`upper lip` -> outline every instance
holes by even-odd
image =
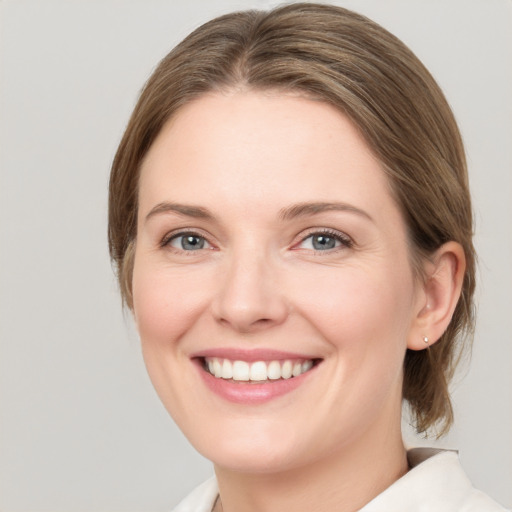
[[[191,358],[219,358],[233,360],[231,361],[240,360],[249,362],[262,361],[285,360],[303,359],[306,360],[321,359],[318,357],[307,354],[260,348],[256,349],[222,348],[212,348],[199,351],[191,355]]]

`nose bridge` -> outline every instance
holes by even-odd
[[[279,271],[278,266],[266,249],[249,241],[232,250],[224,268],[224,274],[219,276],[220,284],[214,303],[214,314],[219,321],[241,332],[249,332],[281,323],[287,317],[287,306],[283,295],[277,284]]]

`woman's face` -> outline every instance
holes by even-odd
[[[416,335],[415,320],[425,298],[411,270],[405,226],[382,169],[353,125],[333,107],[301,97],[268,92],[211,93],[184,106],[162,130],[143,163],[140,182],[138,229],[133,278],[134,311],[148,372],[163,403],[195,448],[222,468],[260,472],[292,469],[399,433],[403,358],[409,337]]]

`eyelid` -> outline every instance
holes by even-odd
[[[292,250],[300,250],[299,245],[313,235],[324,235],[332,237],[341,243],[340,247],[335,248],[323,251],[313,251],[319,253],[321,252],[330,253],[355,246],[353,239],[345,233],[332,228],[320,227],[313,227],[301,232],[295,239],[291,247]],[[169,245],[171,241],[181,236],[191,235],[203,238],[211,247],[202,250],[212,250],[218,247],[213,243],[209,234],[198,228],[179,228],[166,233],[161,239],[158,245],[162,248],[169,248],[181,252],[196,252],[194,251],[182,251]]]
[[[202,238],[207,242],[210,247],[202,250],[210,250],[216,247],[212,241],[210,236],[202,230],[197,228],[179,228],[181,229],[176,229],[169,232],[164,235],[159,243],[161,248],[170,248],[177,251],[182,252],[196,252],[194,251],[182,251],[179,249],[172,247],[170,244],[171,241],[177,238],[188,235],[196,236]]]
[[[331,253],[353,247],[355,245],[353,239],[345,233],[331,228],[320,227],[314,227],[302,232],[297,238],[298,240],[292,244],[292,249],[297,250],[302,249],[298,246],[313,235],[324,235],[332,237],[341,243],[341,246],[323,251],[312,250],[317,253]]]

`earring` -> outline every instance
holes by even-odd
[[[427,336],[423,336],[423,340],[426,345],[430,344],[429,343],[429,338]]]

